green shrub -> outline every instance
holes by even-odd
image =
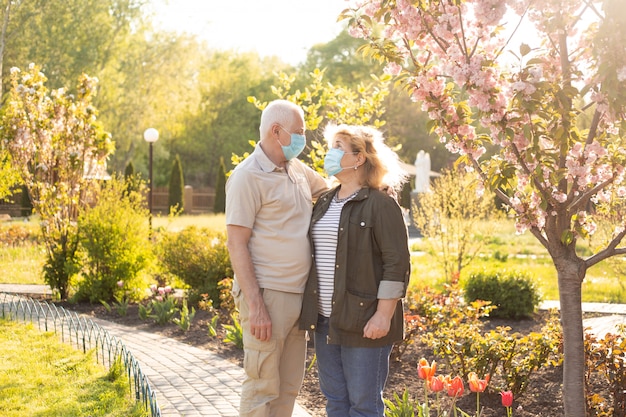
[[[466,302],[472,302],[476,300],[490,301],[497,308],[491,312],[491,317],[496,317],[518,319],[531,316],[540,302],[538,291],[532,279],[528,274],[521,271],[485,271],[471,274],[464,285],[464,295]]]
[[[27,217],[32,215],[33,211],[33,206],[32,202],[28,193],[28,190],[26,186],[22,186],[21,189],[20,197],[21,203],[21,209],[20,213],[22,217]]]
[[[134,192],[128,193],[125,182],[114,178],[106,184],[93,208],[87,209],[78,217],[80,247],[85,256],[82,263],[82,279],[78,284],[77,300],[102,301],[106,302],[124,296],[135,300],[144,297],[142,288],[146,287],[139,274],[150,262],[152,255],[152,248],[149,242],[149,230],[147,226],[148,212],[143,206],[140,193]],[[121,281],[125,284],[122,288],[117,283]]]
[[[231,314],[232,325],[222,324],[222,326],[226,332],[226,334],[224,338],[224,342],[233,344],[242,351],[244,347],[243,342],[243,331],[240,323],[237,316]]]
[[[163,234],[159,243],[159,258],[165,271],[174,275],[181,279],[184,283],[190,287],[189,294],[190,301],[193,304],[202,298],[200,294],[207,294],[215,306],[220,305],[220,290],[218,284],[223,278],[232,277],[232,270],[226,244],[226,237],[224,233],[205,228],[190,226],[179,232],[167,232]]]
[[[58,291],[58,296],[63,299],[67,298],[75,277],[80,270],[80,261],[77,254],[78,240],[76,233],[68,230],[75,230],[75,226],[70,225],[65,233],[50,229],[48,233],[49,239],[44,266],[43,267],[44,281],[48,285],[56,292]]]
[[[456,283],[462,270],[473,262],[486,244],[482,236],[491,236],[495,223],[484,220],[497,218],[498,213],[495,209],[494,199],[489,193],[483,194],[478,192],[480,181],[475,172],[468,172],[462,169],[451,169],[442,171],[441,175],[433,181],[428,193],[420,193],[413,205],[412,213],[414,224],[424,237],[424,241],[433,257],[442,268],[446,282]]]
[[[135,172],[134,164],[130,160],[125,169],[124,175],[124,179],[126,186],[126,193],[140,192],[143,185],[143,181],[141,179],[139,174]]]
[[[10,223],[7,225],[0,225],[0,246],[15,247],[38,243],[40,239],[40,231],[32,226],[29,226],[23,223]]]
[[[586,366],[585,367],[585,384],[587,416],[622,416],[626,407],[626,357],[624,353],[626,349],[626,326],[617,326],[614,332],[607,333],[603,338],[599,339],[591,333],[585,332],[584,337]],[[595,393],[595,387],[599,384],[608,388],[606,396]]]
[[[185,332],[189,330],[190,328],[196,313],[196,311],[194,307],[191,308],[191,311],[189,311],[187,300],[183,299],[181,308],[179,314],[180,317],[176,317],[172,319],[172,320],[181,330]]]
[[[215,196],[214,207],[213,206],[214,213],[225,213],[225,194],[226,172],[224,158],[220,156],[220,162],[217,177],[215,192]]]
[[[172,165],[170,180],[169,185],[168,202],[169,214],[176,212],[180,214],[183,210],[184,188],[184,179],[181,161],[179,156],[177,154]]]
[[[469,303],[463,301],[460,290],[455,287],[448,287],[445,293],[423,292],[408,295],[407,306],[409,311],[404,318],[416,317],[415,321],[422,330],[411,336],[432,351],[441,367],[441,372],[460,376],[465,380],[470,372],[475,372],[479,375],[491,374],[490,391],[511,390],[516,396],[524,392],[537,369],[548,366],[558,366],[563,359],[559,349],[562,344],[562,335],[558,316],[554,311],[545,323],[540,332],[532,332],[525,336],[518,333],[511,333],[511,328],[501,326],[489,331],[485,330],[485,317],[489,315],[492,307],[484,301],[479,300]]]

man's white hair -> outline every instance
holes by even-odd
[[[294,119],[294,113],[297,112],[304,119],[304,112],[302,108],[296,104],[287,100],[281,100],[283,99],[270,102],[262,112],[259,130],[261,139],[263,139],[268,133],[274,123],[278,123],[284,127],[290,125]]]

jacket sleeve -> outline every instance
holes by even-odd
[[[401,209],[396,200],[384,194],[377,208],[374,236],[381,252],[383,267],[383,277],[378,289],[377,299],[395,299],[402,298],[406,295],[410,274],[410,254],[408,246],[408,232]]]

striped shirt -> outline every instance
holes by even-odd
[[[334,198],[331,202],[327,211],[312,227],[312,237],[314,245],[315,260],[318,278],[318,305],[319,313],[325,317],[330,317],[332,306],[332,299],[334,288],[334,280],[337,240],[339,223],[342,209],[345,203],[355,197],[356,193],[351,196],[340,201]]]

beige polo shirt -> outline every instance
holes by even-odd
[[[226,224],[246,227],[252,229],[249,248],[259,287],[288,292],[303,293],[311,264],[311,251],[308,235],[308,231],[312,210],[313,200],[328,188],[325,180],[318,174],[299,160],[295,159],[289,161],[286,170],[278,167],[266,156],[261,147],[257,146],[252,154],[236,167],[226,183]]]

